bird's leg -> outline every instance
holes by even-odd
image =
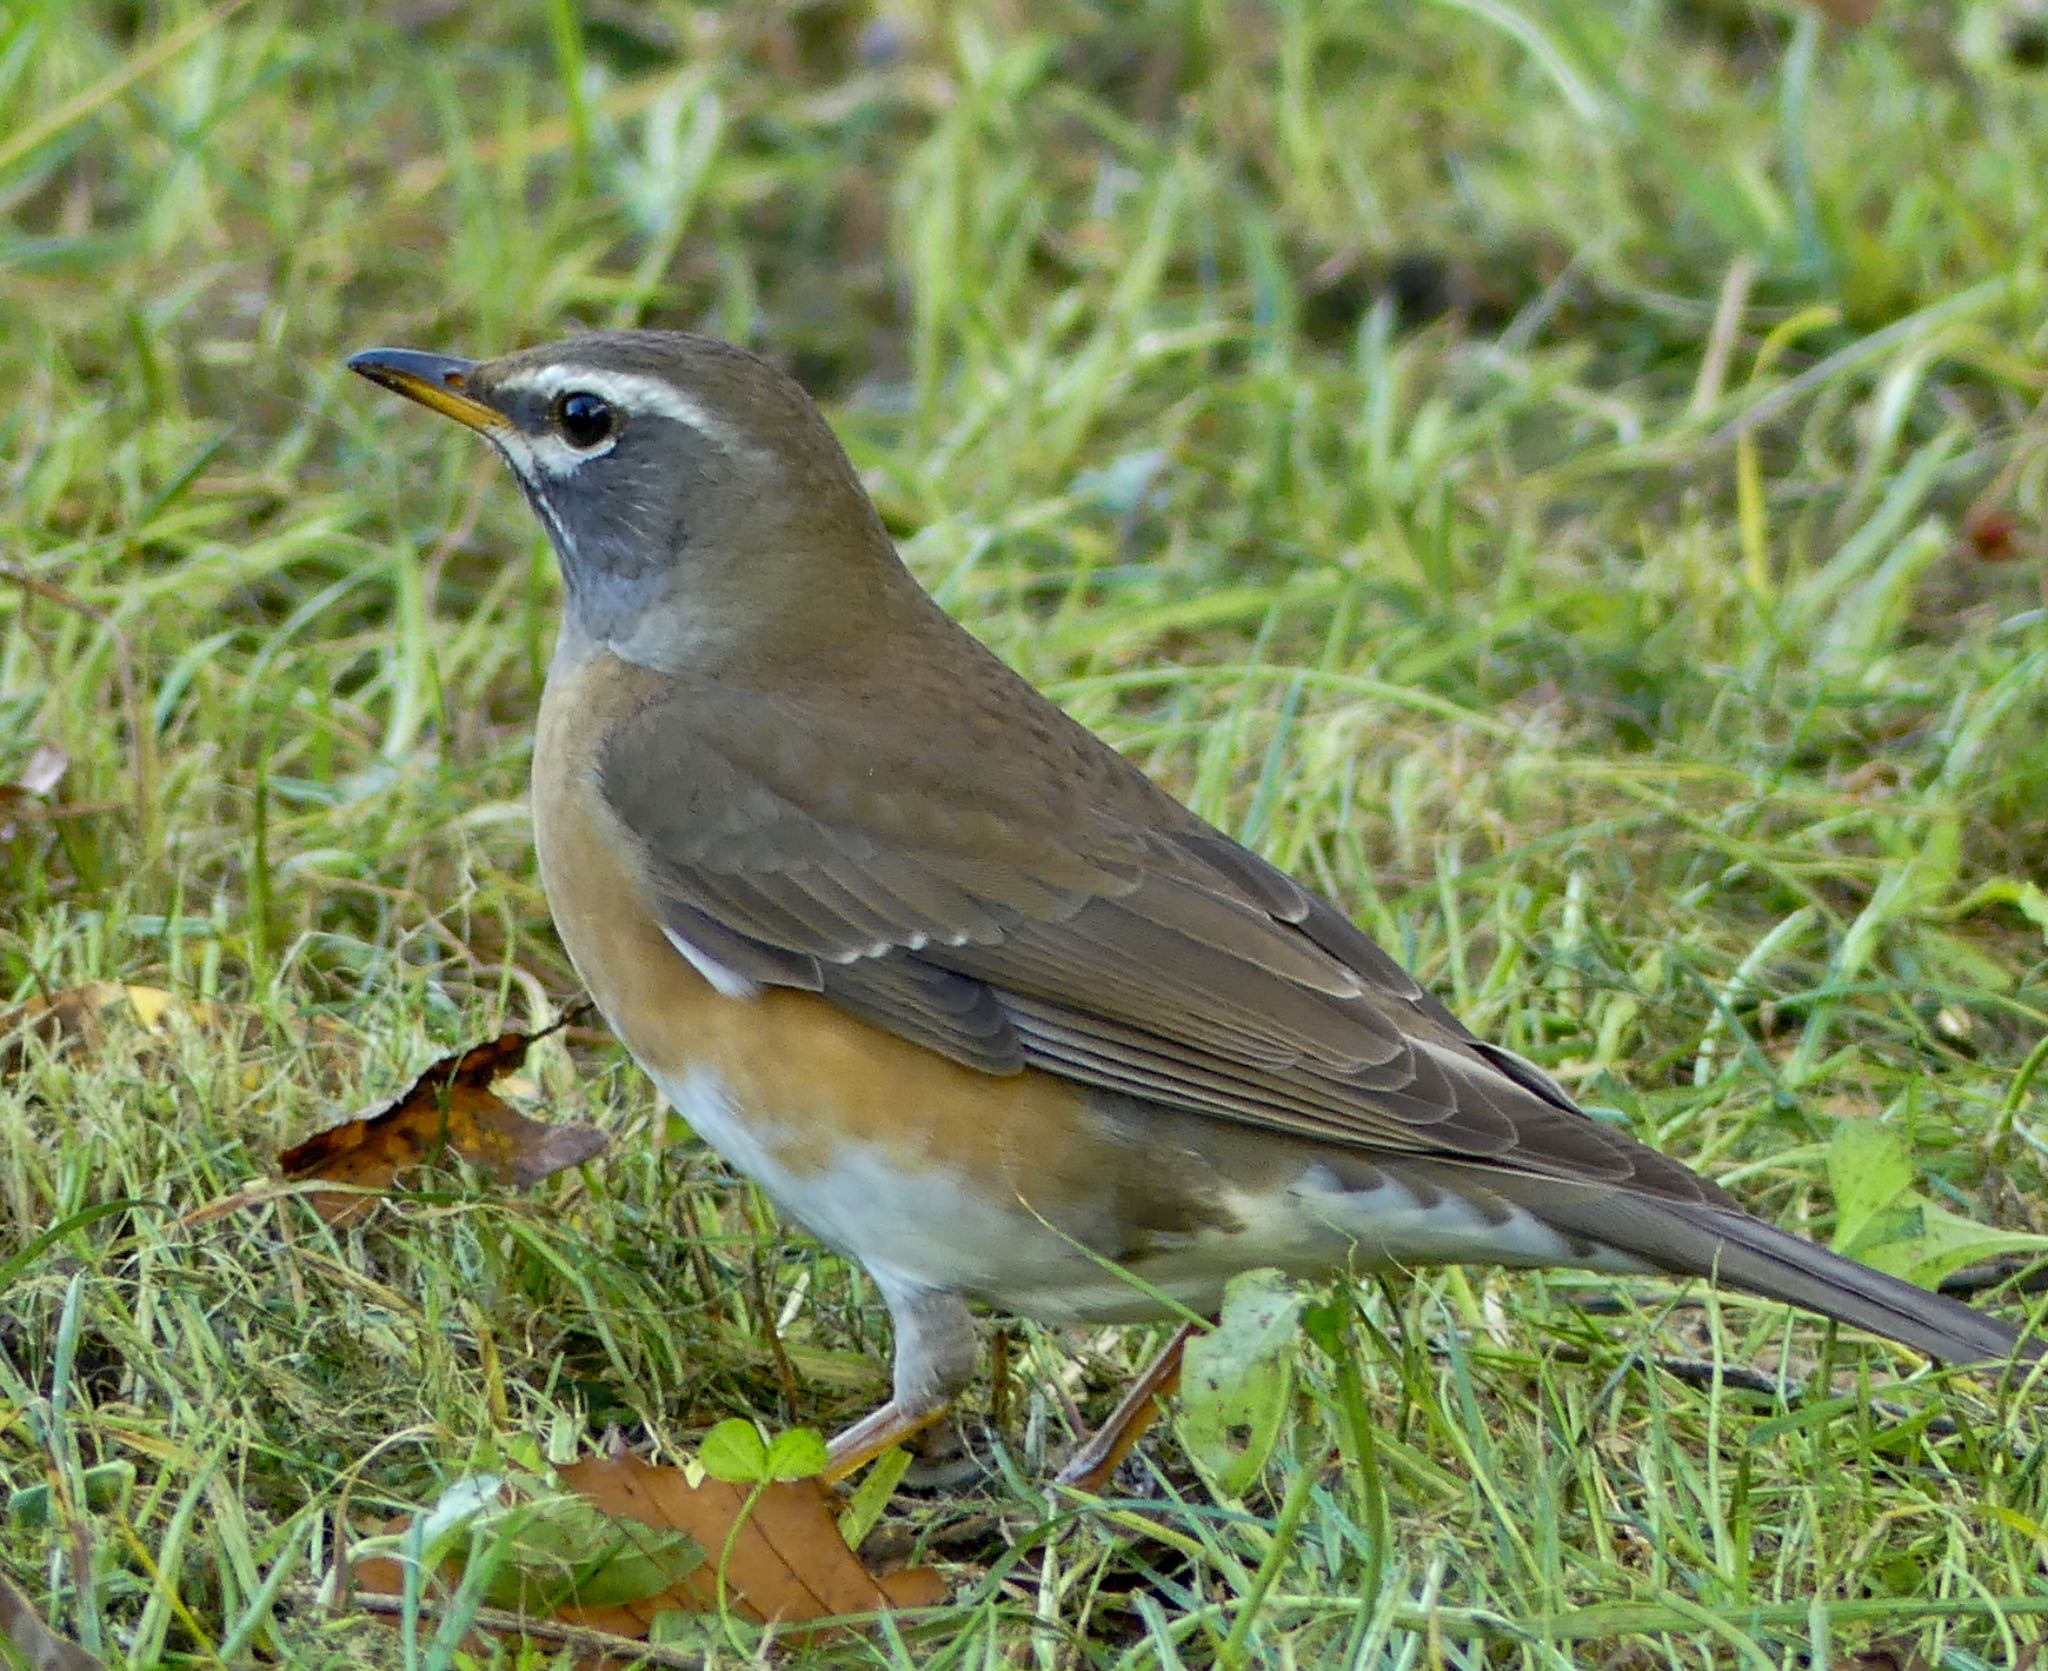
[[[1056,1478],[1056,1483],[1095,1493],[1106,1483],[1155,1420],[1161,1399],[1172,1394],[1180,1379],[1183,1351],[1199,1326],[1188,1322],[1177,1329],[1165,1347],[1145,1369],[1105,1423],[1077,1449]]]
[[[830,1440],[825,1480],[843,1479],[883,1452],[922,1431],[943,1416],[972,1377],[978,1354],[973,1318],[959,1296],[871,1273],[890,1311],[894,1332],[893,1392],[889,1401]]]

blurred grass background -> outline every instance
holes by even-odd
[[[613,1132],[607,1159],[526,1199],[453,1178],[338,1236],[286,1208],[181,1230],[177,1216],[264,1171],[278,1144],[401,1083],[436,1051],[549,1013],[574,990],[531,869],[523,775],[558,583],[537,529],[484,450],[347,379],[344,355],[383,342],[486,355],[588,324],[702,328],[769,351],[825,402],[910,561],[951,610],[1201,811],[1330,892],[1487,1032],[1784,1224],[1830,1233],[1829,1139],[1844,1120],[1902,1129],[1926,1200],[2002,1229],[2043,1230],[2041,1041],[2048,1030],[2048,656],[2039,403],[2048,384],[2048,15],[2020,0],[1884,6],[1862,27],[1776,0],[627,4],[14,2],[0,25],[0,786],[62,751],[60,784],[1,806],[0,999],[117,979],[221,1004],[72,1050],[0,1043],[0,1485],[78,1504],[71,1535],[18,1513],[0,1528],[0,1567],[116,1665],[401,1664],[397,1638],[306,1602],[343,1525],[406,1509],[521,1443],[567,1453],[609,1423],[673,1456],[722,1414],[831,1427],[882,1395],[887,1334],[859,1275],[781,1231],[598,1038],[539,1050],[534,1090]],[[1162,1443],[1121,1511],[1077,1514],[1034,1483],[1147,1341],[1017,1332],[1009,1465],[984,1486],[905,1500],[877,1538],[959,1563],[955,1606],[834,1654],[847,1664],[1105,1666],[2011,1665],[2041,1630],[2044,1496],[2026,1407],[1875,1348],[1836,1347],[1839,1398],[1714,1395],[1637,1355],[1716,1350],[1798,1384],[1821,1332],[1745,1301],[1597,1315],[1612,1285],[1466,1272],[1360,1294],[1336,1360],[1305,1348],[1294,1418],[1260,1491],[1220,1503]],[[118,1462],[134,1487],[89,1504],[85,1476]]]

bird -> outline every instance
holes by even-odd
[[[828,1444],[830,1477],[843,1477],[940,1418],[974,1379],[978,1307],[1056,1324],[1212,1316],[1233,1274],[1272,1266],[1299,1278],[1459,1264],[1699,1277],[1821,1314],[1950,1363],[1997,1367],[2040,1352],[2007,1323],[1765,1223],[1704,1177],[1585,1111],[1537,1065],[1479,1037],[1330,901],[1204,820],[1032,686],[943,610],[910,573],[826,417],[798,384],[751,351],[694,333],[595,331],[481,361],[390,347],[355,354],[350,369],[482,434],[509,466],[558,557],[565,603],[535,727],[531,800],[539,875],[565,951],[609,1026],[689,1126],[796,1223],[865,1269],[893,1324],[891,1396]],[[1109,1477],[1174,1379],[1189,1323],[1057,1477],[1090,1488]]]

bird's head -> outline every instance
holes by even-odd
[[[734,663],[787,652],[816,653],[818,639],[844,639],[898,594],[908,578],[839,443],[810,398],[791,380],[755,355],[715,340],[679,332],[592,332],[483,362],[401,349],[371,349],[351,358],[349,368],[485,435],[510,465],[555,548],[565,577],[570,631],[636,662],[668,672],[723,671]]]

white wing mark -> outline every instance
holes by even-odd
[[[720,963],[670,928],[664,925],[663,934],[672,946],[720,996],[733,999],[750,999],[757,996],[761,989],[756,982]]]

